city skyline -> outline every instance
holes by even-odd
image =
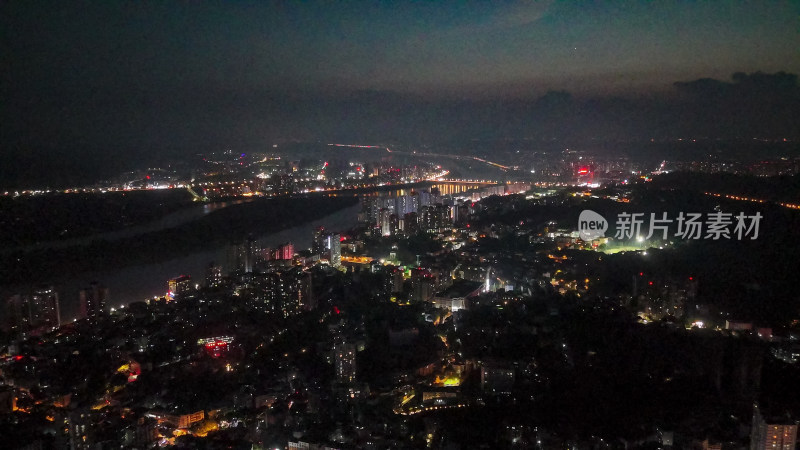
[[[20,181],[42,173],[44,178],[105,177],[104,167],[121,171],[163,155],[179,156],[227,149],[253,152],[280,142],[303,140],[433,143],[475,139],[538,138],[628,139],[635,138],[799,138],[791,118],[800,114],[800,91],[795,74],[800,73],[800,3],[620,3],[520,2],[444,3],[343,2],[194,4],[66,3],[6,3],[1,7],[7,45],[3,76],[0,141],[0,178]]]
[[[800,1],[756,2],[551,1],[547,0],[130,2],[37,0],[0,2],[0,419],[1,446],[10,450],[189,449],[285,450],[422,449],[796,450],[800,411],[800,302],[797,265],[800,243]]]

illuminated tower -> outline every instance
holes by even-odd
[[[384,236],[389,236],[391,233],[391,222],[390,217],[392,214],[391,210],[387,208],[381,208],[378,215],[377,227],[380,231],[380,234]]]
[[[327,236],[326,243],[326,247],[330,253],[330,263],[333,267],[337,267],[341,266],[341,236],[337,233],[332,233]]]
[[[286,260],[292,260],[294,256],[294,247],[292,243],[287,243],[283,245],[280,248],[281,259]]]
[[[238,246],[237,257],[237,268],[247,273],[252,273],[259,251],[258,242],[253,237],[249,236],[244,242]]]

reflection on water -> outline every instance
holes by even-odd
[[[401,188],[392,190],[374,191],[371,192],[358,194],[358,196],[366,196],[370,197],[385,196],[402,196],[411,194],[413,192],[428,191],[433,189],[437,189],[441,195],[453,195],[463,193],[484,187],[485,185],[473,183],[431,183],[433,184],[424,185],[414,188]]]
[[[481,185],[473,184],[440,183],[442,184],[434,184],[433,187],[437,188],[442,195],[452,195],[462,193],[476,189],[482,187]]]

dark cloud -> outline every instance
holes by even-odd
[[[690,137],[731,138],[800,138],[796,117],[800,117],[800,99],[796,74],[735,74],[728,82],[708,78],[676,83],[674,94],[576,97],[563,90],[507,99],[437,99],[418,94],[368,90],[348,91],[249,91],[176,87],[166,96],[154,89],[130,89],[121,94],[99,89],[96,96],[85,98],[66,92],[57,103],[16,105],[21,114],[4,123],[3,132],[6,178],[21,161],[69,160],[79,174],[79,166],[114,168],[159,157],[187,154],[230,147],[251,150],[265,150],[273,141],[290,139],[383,142],[446,142],[454,140],[514,138],[613,140]],[[19,158],[34,153],[36,158]]]
[[[704,99],[711,98],[722,98],[726,97],[732,99],[744,97],[750,99],[768,100],[797,98],[799,93],[798,78],[796,74],[781,72],[772,74],[759,72],[748,74],[738,71],[731,76],[731,81],[724,81],[707,78],[686,82],[675,82],[675,86],[680,92]]]
[[[800,126],[796,119],[800,113],[800,88],[796,74],[781,72],[770,74],[759,72],[748,74],[740,72],[733,74],[730,81],[707,79],[675,83],[678,93],[674,121],[678,130],[697,136],[754,138],[760,137],[797,139],[800,135]]]

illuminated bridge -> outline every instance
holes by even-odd
[[[465,184],[486,185],[495,185],[500,183],[498,181],[488,180],[461,179],[436,179],[435,182],[438,183],[452,183]]]

